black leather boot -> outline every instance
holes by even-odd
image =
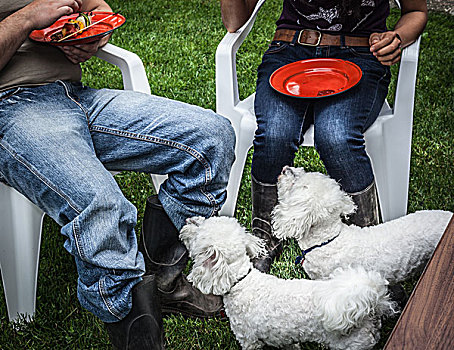
[[[372,184],[362,191],[353,194],[349,194],[353,200],[357,208],[356,212],[350,215],[346,221],[349,224],[353,224],[362,227],[376,225],[382,222],[381,218],[379,202],[376,186],[374,181]]]
[[[253,259],[253,263],[254,267],[263,272],[268,273],[270,270],[272,262],[279,257],[283,250],[282,243],[272,234],[271,213],[277,202],[277,184],[267,184],[259,182],[252,177],[252,234],[265,240],[266,246],[267,254],[258,258]]]
[[[204,318],[213,317],[225,318],[222,299],[220,296],[203,294],[191,284],[183,273],[188,261],[188,253],[186,248],[179,238],[179,233],[164,210],[156,195],[148,197],[144,216],[142,233],[138,249],[143,253],[146,266],[146,274],[156,274],[157,287],[161,302],[161,307],[163,315],[175,313],[187,316]]]
[[[144,276],[142,281],[133,287],[132,292],[132,308],[128,315],[120,321],[112,323],[104,323],[111,342],[115,350],[159,350],[164,349],[164,339],[162,319],[155,277],[153,276]]]

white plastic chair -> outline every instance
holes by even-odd
[[[27,319],[33,318],[35,310],[36,291],[42,224],[44,213],[24,196],[12,188],[0,183],[0,265],[9,320],[13,321],[18,320],[21,316]],[[122,73],[124,89],[138,91],[150,94],[150,89],[144,67],[139,57],[133,53],[111,44],[107,45],[98,51],[97,56],[102,59],[119,67]],[[161,184],[167,176],[160,175],[152,175],[153,184],[157,190]]]
[[[414,101],[415,86],[420,42],[420,37],[416,42],[403,50],[397,84],[394,107],[392,110],[386,100],[377,120],[365,133],[366,149],[371,159],[380,201],[383,221],[388,221],[406,214],[407,208]],[[236,132],[237,140],[235,152],[236,160],[232,169],[227,190],[228,196],[227,202],[221,210],[221,215],[230,215],[234,210],[244,166],[248,151],[252,145],[256,128],[256,120],[254,112],[254,93],[240,102],[236,66],[236,53],[252,28],[258,12],[266,0],[259,0],[249,20],[235,33],[227,33],[218,46],[216,53],[216,109],[218,113],[230,119]],[[305,134],[303,146],[314,146],[313,124]]]

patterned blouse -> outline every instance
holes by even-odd
[[[368,36],[374,32],[383,32],[387,30],[386,25],[386,19],[389,14],[389,0],[360,0],[360,11],[342,10],[342,0],[284,0],[282,13],[277,23],[278,28],[299,29],[316,29],[323,32],[348,34],[356,36]]]

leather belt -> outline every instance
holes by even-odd
[[[334,35],[323,33],[317,30],[307,29],[300,30],[282,29],[278,29],[275,33],[273,41],[278,41],[293,42],[296,34],[299,33],[297,38],[295,42],[301,45],[314,46],[325,46],[329,45],[336,46],[343,46],[341,40],[341,35]],[[347,36],[343,35],[345,41],[344,46],[369,46],[369,37],[361,37]]]

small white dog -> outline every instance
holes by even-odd
[[[274,235],[280,239],[295,238],[303,252],[300,260],[308,276],[313,279],[327,278],[337,267],[362,266],[368,271],[377,271],[392,284],[403,281],[422,268],[431,256],[445,229],[452,215],[451,212],[436,210],[419,211],[379,225],[363,228],[343,223],[340,217],[352,214],[356,208],[351,198],[342,190],[336,181],[321,173],[306,172],[301,168],[285,167],[278,181],[278,203],[272,212]]]
[[[300,349],[300,344],[309,341],[322,343],[333,349],[363,350],[372,348],[377,341],[381,315],[394,313],[393,305],[387,294],[387,281],[375,272],[367,272],[363,269],[348,269],[336,271],[330,279],[321,281],[314,281],[302,279],[285,280],[261,272],[253,267],[251,259],[265,252],[263,241],[249,233],[232,217],[214,217],[207,219],[200,217],[187,219],[187,223],[181,230],[180,237],[194,261],[193,269],[187,278],[204,293],[222,295],[231,328],[243,349],[261,349],[266,345],[286,349]]]

